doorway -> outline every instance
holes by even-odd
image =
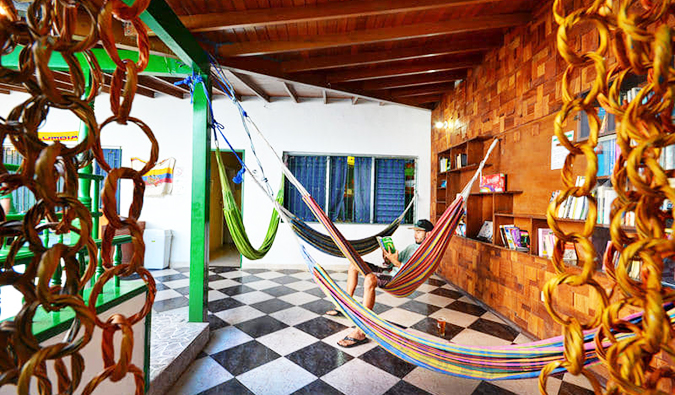
[[[241,256],[237,250],[223,215],[223,199],[218,167],[216,159],[216,151],[211,151],[210,210],[209,243],[210,265],[221,266],[229,266],[240,267],[241,263]],[[231,181],[241,167],[234,153],[230,152],[221,152],[220,155],[226,171],[227,178],[230,182],[229,185],[232,191],[236,205],[242,210],[242,193],[243,183],[237,184]],[[236,152],[243,160],[243,152]]]

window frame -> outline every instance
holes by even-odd
[[[406,215],[411,219],[408,223],[405,217],[400,224],[413,224],[415,220],[417,212],[417,201],[416,197],[419,186],[419,157],[408,155],[366,154],[350,154],[330,152],[324,152],[320,153],[311,151],[307,152],[297,151],[284,151],[282,155],[284,163],[288,163],[288,157],[309,156],[326,157],[325,201],[323,203],[327,211],[330,204],[330,192],[331,180],[330,176],[331,162],[331,157],[363,157],[371,159],[370,205],[370,215],[369,222],[335,221],[340,224],[361,225],[382,225],[383,223],[375,222],[375,205],[376,201],[375,197],[376,187],[376,165],[377,159],[398,159],[406,161],[413,161],[414,165],[414,184],[413,207],[411,207],[411,215]],[[305,220],[305,222],[312,223],[319,222],[314,219],[312,220]],[[409,201],[404,203],[404,210],[406,208]],[[288,208],[285,202],[284,207]]]

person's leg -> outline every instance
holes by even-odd
[[[372,310],[375,302],[375,291],[378,282],[377,277],[374,273],[370,273],[365,277],[364,286],[364,292],[363,303],[365,307]],[[366,336],[365,333],[358,328],[354,328],[354,330],[346,336],[357,341],[365,339]],[[339,346],[348,347],[356,342],[345,338],[337,342]]]
[[[358,283],[358,276],[359,272],[355,265],[351,263],[348,270],[347,289],[347,293],[351,296],[353,296]],[[335,309],[326,312],[325,314],[331,316],[340,316],[343,314],[339,310]]]

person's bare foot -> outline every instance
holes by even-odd
[[[343,347],[347,348],[356,346],[362,344],[366,343],[368,340],[364,332],[360,331],[358,328],[351,332],[351,333],[341,340],[336,343]]]

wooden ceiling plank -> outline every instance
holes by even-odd
[[[348,55],[329,56],[288,61],[282,63],[282,71],[289,73],[345,67],[361,66],[365,65],[437,56],[475,52],[486,51],[496,47],[503,42],[502,36],[495,39],[482,40],[478,43],[471,41],[450,42],[428,46],[424,46],[398,49],[389,51],[379,51],[360,53]]]
[[[171,83],[161,79],[153,76],[139,75],[138,78],[138,83],[139,85],[155,92],[164,94],[172,96],[181,99],[185,97],[184,91]]]
[[[426,95],[414,96],[405,98],[401,98],[399,101],[402,103],[412,105],[418,105],[430,103],[440,102],[442,98],[442,94],[432,94],[430,95]]]
[[[212,89],[213,93],[219,95],[224,96],[229,98],[229,95],[225,92],[219,88],[214,84],[212,87]],[[237,101],[241,101],[242,99],[241,95],[235,91],[233,92],[235,97],[235,98]],[[232,88],[233,90],[235,89],[233,88]]]
[[[284,87],[286,91],[291,98],[295,103],[299,103],[298,97],[297,94],[293,88],[289,83],[285,82],[283,82]]]
[[[145,87],[138,85],[137,84],[137,88],[136,92],[137,94],[151,98],[155,98],[155,92]],[[104,79],[104,83],[103,81],[104,87],[104,92],[109,93],[110,84],[112,79],[112,78],[111,74],[105,73],[103,73]]]
[[[353,31],[348,34],[340,33],[327,34],[299,37],[293,40],[277,41],[254,41],[234,43],[220,46],[217,54],[222,57],[245,56],[251,56],[287,52],[293,52],[371,43],[416,38],[511,27],[525,24],[531,20],[531,13],[514,13],[482,16],[473,18],[456,19],[438,22],[415,24],[402,26]]]
[[[457,6],[466,6],[494,2],[499,0],[419,0],[415,1],[403,0],[374,0],[368,1],[356,0],[339,2],[331,2],[293,7],[286,7],[262,8],[243,11],[235,11],[181,16],[179,20],[192,32],[204,32],[240,28],[248,28],[313,22],[388,14],[409,12]]]
[[[365,91],[373,91],[409,87],[453,81],[466,78],[466,71],[447,71],[445,72],[431,73],[419,75],[414,75],[402,77],[398,77],[384,78],[375,80],[360,82],[360,88]]]
[[[270,103],[270,98],[268,94],[261,88],[251,80],[248,76],[232,71],[230,71],[241,83],[245,85],[255,93],[255,94],[266,102]]]
[[[19,92],[28,93],[28,90],[24,87],[20,85],[19,85],[0,83],[0,89],[8,90],[13,91]]]
[[[407,88],[395,89],[389,91],[389,94],[393,97],[400,98],[423,95],[428,94],[442,94],[451,91],[455,88],[454,82],[446,82],[448,83],[433,84]]]
[[[432,72],[459,70],[473,67],[481,63],[481,58],[473,58],[471,59],[456,61],[447,61],[417,64],[399,67],[385,66],[374,68],[350,70],[328,74],[326,78],[329,83],[334,83],[375,79],[397,76],[402,76]]]
[[[11,90],[7,88],[0,88],[0,93],[3,94],[9,95]]]

